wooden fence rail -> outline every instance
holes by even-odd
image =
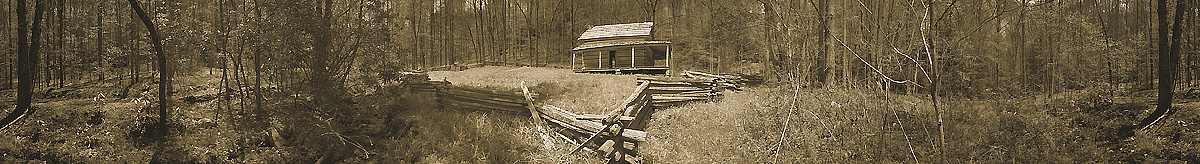
[[[462,109],[481,110],[532,116],[537,123],[559,128],[558,133],[570,142],[579,144],[577,149],[585,147],[601,152],[612,159],[622,159],[635,164],[638,154],[635,150],[638,143],[646,141],[648,124],[655,109],[695,101],[711,100],[721,96],[724,90],[739,90],[750,81],[738,76],[726,75],[715,75],[685,70],[684,77],[638,76],[638,87],[624,101],[605,110],[610,112],[603,115],[593,114],[578,114],[550,105],[535,107],[536,94],[530,92],[523,82],[518,90],[493,89],[476,87],[453,86],[447,81],[430,81],[425,73],[405,73],[400,82],[414,91],[436,93],[436,100],[446,106]]]

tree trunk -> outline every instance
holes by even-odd
[[[37,68],[38,75],[35,75],[39,82],[37,83],[43,87],[49,87],[49,81],[50,83],[49,75],[50,71],[48,70],[49,66],[49,60],[41,60],[41,55],[35,57],[38,57],[41,64]],[[39,40],[35,40],[30,42],[40,42],[40,37],[34,37],[31,39],[39,39]],[[36,5],[42,5],[42,2],[53,2],[51,1],[38,1]],[[39,15],[38,19],[46,19]],[[33,27],[39,29],[43,27],[41,27]],[[44,26],[51,27],[50,25],[46,25]],[[47,21],[45,20],[37,20],[39,21]],[[44,12],[43,10],[39,12]],[[47,23],[43,22],[41,23]]]
[[[410,11],[409,17],[410,27],[412,34],[411,41],[413,42],[411,48],[411,55],[408,59],[413,60],[416,58],[421,58],[411,65],[417,65],[414,63],[421,63],[417,68],[425,67],[424,62],[424,57],[421,44],[421,36],[419,32],[420,26],[420,21],[422,18],[419,11],[420,9],[418,6],[420,5],[420,1],[410,1],[410,6],[409,12]]]
[[[218,64],[220,64],[219,68],[221,69],[221,78],[219,87],[220,99],[221,103],[218,106],[218,111],[226,112],[232,108],[230,101],[231,98],[229,92],[229,70],[228,61],[229,52],[226,50],[229,46],[228,28],[226,14],[225,10],[226,2],[225,0],[216,0],[217,9],[216,11],[218,19],[216,23],[217,38],[218,42],[217,49],[218,55],[215,55]]]
[[[1179,55],[1181,47],[1181,38],[1182,30],[1180,26],[1187,9],[1187,5],[1186,0],[1177,0],[1175,12],[1174,21],[1169,38],[1166,23],[1168,12],[1164,9],[1167,7],[1165,0],[1158,1],[1160,25],[1159,30],[1159,37],[1158,74],[1159,78],[1158,87],[1158,105],[1154,111],[1140,122],[1141,129],[1145,129],[1159,120],[1168,116],[1167,113],[1175,113],[1170,111],[1172,104],[1174,89],[1174,79],[1178,65]],[[1170,43],[1168,50],[1167,43]]]
[[[136,43],[136,39],[137,31],[130,23],[126,23],[127,34],[125,46],[128,48],[126,55],[127,59],[132,61],[127,61],[129,69],[128,75],[131,76],[131,81],[122,89],[120,98],[127,98],[129,95],[129,90],[135,86],[141,80],[139,74],[142,61],[137,49]],[[135,15],[128,15],[128,19],[131,23]],[[125,19],[119,16],[118,16],[118,18]]]
[[[777,44],[775,36],[777,32],[776,29],[778,24],[777,21],[778,17],[776,16],[775,5],[772,0],[758,0],[764,8],[764,20],[765,24],[763,27],[765,44],[767,45],[765,55],[761,58],[764,60],[760,62],[763,66],[761,72],[762,76],[768,79],[773,79],[774,75],[772,71],[778,66],[771,62],[773,62],[779,49],[778,48],[779,44]]]
[[[5,45],[4,43],[5,54],[13,53],[16,47],[8,47],[18,45],[16,44],[12,44],[16,41],[9,39],[13,39],[12,34],[10,29],[12,29],[10,22],[12,22],[12,16],[7,12],[3,14],[6,19],[4,23],[4,33]],[[12,87],[13,74],[12,69],[12,61],[10,61],[8,56],[4,56],[1,60],[6,64],[4,70],[4,89],[8,89]],[[12,2],[9,1],[5,1],[5,11],[13,11],[12,6]]]
[[[98,3],[98,6],[96,20],[96,24],[97,28],[96,33],[96,54],[98,55],[97,59],[98,59],[95,65],[97,77],[97,80],[101,80],[105,79],[105,75],[106,71],[101,70],[100,68],[104,67],[103,63],[107,61],[107,57],[105,55],[106,52],[103,48],[104,39],[103,35],[104,25],[103,21],[103,17],[105,13],[104,6],[105,3],[103,1]]]
[[[57,87],[62,89],[64,80],[63,79],[63,56],[68,50],[65,49],[64,42],[65,38],[64,31],[64,24],[65,16],[63,15],[63,11],[65,8],[65,0],[57,0],[58,7],[56,13],[58,21],[57,33],[58,35],[58,44],[57,42],[58,49],[58,53],[55,54],[55,63],[54,72],[52,73],[57,74]]]
[[[331,48],[332,44],[332,34],[331,30],[332,26],[332,21],[334,14],[331,9],[332,5],[332,0],[325,0],[320,12],[323,15],[312,25],[314,41],[314,48],[313,57],[311,60],[310,68],[313,73],[311,86],[314,98],[319,109],[327,109],[336,96],[330,92],[332,87],[330,73],[328,66],[328,59],[332,52]]]
[[[818,12],[819,33],[820,31],[818,42],[819,49],[815,61],[820,62],[820,63],[814,65],[818,66],[812,70],[816,71],[817,85],[820,86],[827,85],[827,83],[831,83],[830,69],[832,66],[833,62],[831,61],[832,57],[828,56],[828,45],[829,32],[828,13],[829,7],[828,0],[818,0]]]
[[[1025,21],[1026,17],[1027,9],[1025,4],[1019,4],[1021,5],[1019,17],[1017,21],[1018,27],[1017,31],[1018,39],[1016,40],[1017,48],[1016,58],[1017,60],[1017,71],[1021,77],[1021,82],[1020,87],[1023,91],[1019,94],[1028,94],[1025,92],[1029,92],[1028,75],[1030,72],[1027,68],[1027,58],[1026,35],[1026,23]]]
[[[7,30],[12,28],[10,22],[12,22],[12,15],[9,15],[9,13],[4,13],[6,20],[4,23],[4,28],[5,38],[6,44],[3,46],[6,50],[6,54],[11,53],[16,50],[16,46],[20,44],[15,42],[17,41],[13,40],[12,34],[12,30]],[[13,83],[12,82],[14,77],[13,72],[13,62],[9,57],[5,56],[3,60],[6,64],[4,69],[5,75],[4,89],[9,89],[13,87]],[[13,11],[13,4],[9,1],[5,1],[5,11]],[[14,47],[8,47],[13,45]],[[17,55],[21,55],[18,52]]]
[[[261,83],[262,79],[261,78],[262,67],[261,58],[262,50],[265,46],[262,36],[264,32],[260,30],[256,30],[255,43],[256,41],[255,47],[253,63],[255,81],[254,88],[254,102],[255,106],[254,115],[255,122],[261,122],[265,121],[264,118],[265,112],[262,108],[263,97]],[[261,24],[265,21],[265,17],[262,13],[260,6],[261,5],[257,0],[253,0],[255,13],[258,22],[256,22],[257,28],[264,28]],[[283,146],[278,144],[275,146]]]
[[[153,51],[156,55],[159,72],[158,96],[159,98],[159,110],[160,122],[163,123],[167,122],[168,111],[171,107],[171,101],[170,101],[172,84],[171,79],[173,75],[172,69],[168,63],[168,55],[163,52],[161,42],[162,38],[158,32],[157,28],[149,17],[147,12],[142,9],[136,0],[127,0],[150,34],[150,39]]]
[[[938,154],[939,153],[942,163],[948,163],[947,152],[947,145],[943,116],[944,110],[940,109],[938,103],[939,83],[940,79],[937,61],[937,51],[935,45],[935,38],[930,38],[922,29],[922,39],[927,41],[925,41],[927,57],[927,61],[930,66],[930,72],[933,77],[930,83],[930,95],[933,107],[937,115],[937,125],[939,129],[940,141]],[[934,34],[933,37],[937,36],[937,24],[931,24],[929,19],[935,8],[933,0],[927,0],[926,8],[922,22],[922,27],[930,30]]]
[[[18,7],[17,11],[18,25],[18,68],[17,72],[18,76],[18,84],[16,108],[0,121],[4,126],[0,126],[0,130],[5,129],[20,119],[28,115],[33,113],[35,109],[31,107],[33,84],[35,71],[37,66],[40,33],[41,31],[40,24],[44,8],[44,4],[35,2],[35,16],[33,17],[32,30],[31,36],[27,37],[25,23],[27,11],[25,0],[17,0]]]

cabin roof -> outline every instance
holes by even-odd
[[[644,22],[642,23],[638,23],[618,24],[608,25],[594,26],[589,29],[581,35],[578,40],[584,40],[601,38],[618,37],[641,36],[647,36],[651,35],[651,30],[654,22]]]
[[[572,49],[572,51],[576,51],[592,49],[599,48],[619,46],[637,45],[652,44],[669,44],[669,41],[622,41],[618,42],[609,42],[597,43],[585,44]]]

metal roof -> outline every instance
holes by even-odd
[[[582,45],[571,50],[574,51],[585,50],[590,49],[607,47],[620,46],[632,45],[655,44],[668,44],[671,42],[667,41],[622,41],[618,42],[610,42],[598,43],[588,44]]]
[[[582,34],[578,40],[584,40],[600,38],[616,37],[639,36],[647,36],[651,35],[651,27],[653,26],[653,22],[644,22],[642,23],[636,23],[620,24],[608,25],[596,26],[592,27]]]

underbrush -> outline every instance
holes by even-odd
[[[1153,163],[1200,159],[1200,112],[1200,103],[1179,104],[1175,114],[1147,130],[1133,130],[1133,124],[1155,106],[1143,103],[1118,104],[1095,89],[1071,90],[1053,94],[1031,95],[1012,99],[968,100],[950,98],[939,103],[944,130],[938,128],[939,118],[927,96],[896,94],[874,90],[843,88],[805,89],[754,87],[738,92],[729,92],[719,99],[693,102],[656,111],[649,122],[648,141],[637,146],[646,163],[930,163]],[[235,97],[232,101],[220,99],[219,75],[196,73],[178,78],[176,104],[167,133],[155,132],[157,117],[154,108],[152,79],[138,85],[106,84],[61,92],[51,99],[34,105],[37,112],[4,132],[12,137],[0,137],[0,158],[7,160],[34,159],[52,163],[146,163],[155,158],[178,163],[481,163],[598,163],[602,160],[587,151],[566,155],[575,145],[555,134],[558,129],[535,123],[529,116],[442,107],[432,93],[414,92],[394,84],[376,87],[346,99],[337,108],[317,109],[301,94],[270,93],[263,112],[245,108]],[[581,114],[600,114],[624,99],[635,88],[634,76],[578,74],[566,70],[539,68],[486,67],[457,72],[430,72],[432,79],[448,80],[456,85],[514,89],[522,82],[538,95],[536,106],[551,105]],[[111,94],[126,86],[135,86],[127,98],[118,98]],[[274,146],[270,128],[278,129],[283,146]],[[941,146],[943,133],[947,144]]]
[[[901,161],[889,154],[898,150],[887,150],[903,147],[904,154],[898,158],[911,160],[906,143],[911,143],[918,156],[927,156],[921,152],[929,152],[928,144],[922,144],[931,135],[921,128],[924,123],[911,121],[921,113],[914,108],[929,105],[923,101],[909,97],[894,97],[886,102],[880,97],[859,91],[839,89],[806,89],[798,91],[779,88],[750,88],[744,91],[727,94],[723,99],[711,102],[696,102],[681,106],[658,110],[650,122],[650,127],[647,131],[650,138],[646,147],[642,147],[642,152],[647,152],[650,161],[672,163],[833,163],[854,161],[859,162]],[[904,120],[905,131],[898,130],[899,126],[885,127],[883,123],[898,115]],[[900,142],[882,140],[901,136],[902,132],[908,132],[908,139],[898,138]],[[885,142],[897,143],[901,146],[881,144]],[[887,133],[881,133],[882,128],[888,128]]]
[[[674,163],[910,163],[916,162],[937,163],[1074,163],[1164,162],[1171,160],[1196,159],[1197,131],[1193,128],[1197,118],[1194,110],[1184,110],[1145,133],[1132,133],[1132,124],[1152,106],[1133,104],[1116,104],[1092,90],[1077,90],[1046,96],[1032,96],[1021,99],[976,101],[968,100],[951,100],[938,104],[945,112],[942,117],[945,127],[945,154],[941,154],[942,144],[937,113],[928,99],[868,90],[838,88],[824,89],[751,88],[745,91],[729,94],[719,101],[694,103],[660,110],[654,115],[648,130],[649,142],[640,148],[651,162]]]
[[[453,109],[443,108],[434,101],[432,93],[422,93],[392,92],[400,94],[392,95],[379,95],[387,97],[399,97],[403,101],[379,102],[394,107],[403,106],[404,108],[391,116],[389,125],[402,124],[401,134],[382,135],[367,150],[374,150],[380,160],[374,162],[389,163],[410,162],[433,163],[514,163],[533,162],[529,154],[540,151],[539,146],[542,142],[528,117],[513,115],[505,113],[494,113],[461,109]],[[361,160],[373,161],[370,158]]]
[[[587,162],[593,159],[562,155],[574,146],[550,135],[554,129],[534,124],[528,116],[463,109],[450,109],[439,104],[431,93],[415,93],[394,84],[375,88],[340,101],[344,104],[316,110],[306,94],[280,93],[270,87],[262,112],[258,110],[238,93],[219,89],[220,74],[194,73],[177,78],[176,109],[171,110],[170,124],[158,125],[153,100],[155,91],[151,79],[136,85],[101,85],[68,92],[57,99],[36,104],[37,112],[5,132],[13,135],[0,140],[0,160],[36,160],[54,163],[146,163],[154,159],[175,163],[481,163],[557,163],[561,161]],[[530,80],[529,86],[544,98],[561,99],[579,96],[567,89],[580,86]],[[120,98],[110,95],[125,86],[134,86],[130,97]],[[519,82],[491,87],[515,89]],[[271,137],[271,133],[277,134],[280,140]]]
[[[452,109],[439,104],[432,92],[413,92],[406,88],[398,86],[385,86],[373,94],[353,98],[355,103],[348,108],[325,115],[304,112],[280,113],[282,124],[287,125],[281,130],[298,153],[283,158],[296,162],[305,163],[317,161],[335,163],[541,163],[533,155],[542,152],[542,143],[549,142],[527,116],[462,109]]]
[[[241,158],[243,153],[237,152],[252,132],[239,131],[226,122],[232,112],[215,110],[215,101],[191,103],[174,102],[176,108],[169,110],[171,115],[167,124],[160,124],[156,107],[154,81],[147,78],[136,84],[129,84],[123,79],[116,79],[114,83],[90,82],[75,87],[73,83],[66,88],[52,88],[53,94],[35,96],[35,113],[16,123],[4,132],[14,137],[3,137],[0,149],[5,159],[18,160],[29,159],[55,163],[147,163],[154,159],[177,162],[204,163],[214,163]],[[177,98],[214,89],[211,82],[215,75],[195,73],[177,78]],[[128,95],[117,95],[129,86]]]

